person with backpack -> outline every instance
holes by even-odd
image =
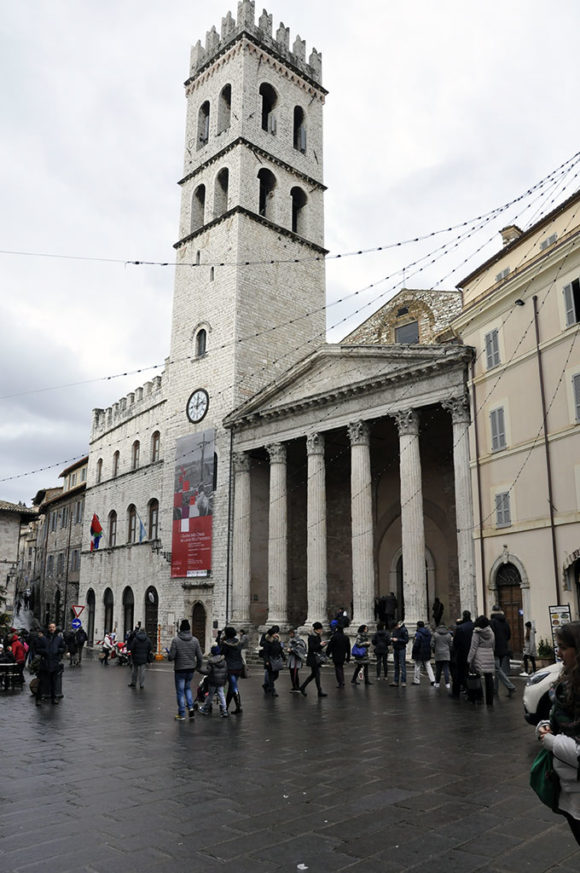
[[[391,641],[393,647],[394,663],[394,681],[390,683],[391,687],[398,687],[400,682],[402,687],[406,687],[406,649],[409,639],[408,631],[403,620],[399,620],[396,624],[392,632]]]
[[[287,644],[288,660],[288,665],[291,682],[291,693],[300,693],[299,671],[307,656],[307,649],[305,641],[300,637],[295,629],[289,630],[289,636]]]
[[[381,665],[383,669],[384,680],[388,679],[388,651],[390,640],[390,634],[381,620],[377,625],[377,629],[371,640],[376,658],[376,677],[379,681],[381,677]]]
[[[134,636],[128,649],[131,653],[132,675],[129,687],[136,687],[138,681],[140,689],[144,689],[145,674],[146,666],[152,659],[152,645],[150,640],[144,629],[140,628]]]
[[[352,646],[351,653],[355,661],[355,669],[351,680],[351,684],[356,685],[360,684],[358,680],[358,676],[361,669],[363,673],[365,685],[371,685],[368,675],[369,661],[369,657],[368,650],[371,644],[368,638],[367,625],[362,624],[358,629],[354,645]]]
[[[77,649],[77,665],[80,666],[82,662],[82,654],[84,646],[88,640],[88,635],[82,626],[75,632],[75,641]]]
[[[420,619],[417,623],[417,630],[414,638],[412,650],[412,658],[414,662],[414,674],[413,685],[420,685],[421,668],[425,669],[432,687],[435,683],[435,678],[430,660],[431,656],[431,632]]]
[[[451,652],[453,641],[453,637],[446,625],[440,624],[436,629],[433,635],[431,644],[435,657],[435,688],[440,687],[441,674],[443,673],[445,682],[445,688],[451,689],[450,678],[450,670]]]

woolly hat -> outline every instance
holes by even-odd
[[[180,632],[190,631],[191,629],[189,621],[187,619],[183,619],[180,624]]]
[[[225,627],[223,632],[226,639],[231,639],[235,638],[236,634],[236,632],[235,628],[231,626],[226,626],[228,627]]]

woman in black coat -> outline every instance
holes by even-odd
[[[284,658],[283,648],[280,639],[279,635],[272,627],[264,637],[262,653],[266,670],[266,680],[264,684],[264,689],[265,693],[275,697],[279,696],[275,689],[275,683],[279,675],[280,670],[283,666]]]
[[[244,668],[244,662],[242,656],[242,650],[244,646],[244,642],[238,639],[236,635],[236,631],[234,627],[229,626],[224,628],[223,637],[220,642],[220,649],[225,658],[228,671],[228,688],[226,696],[226,710],[233,698],[236,706],[232,714],[238,714],[242,712],[241,701],[238,685],[238,679],[243,674]]]
[[[338,688],[345,688],[344,675],[344,663],[350,661],[351,650],[349,638],[344,634],[344,630],[342,626],[338,625],[327,646],[326,652],[328,656],[332,658],[334,665]]]
[[[305,688],[314,679],[318,690],[318,697],[325,697],[328,695],[322,691],[320,677],[321,656],[323,652],[323,648],[327,644],[321,640],[323,625],[319,622],[314,622],[313,627],[313,633],[308,636],[308,644],[307,665],[311,670],[310,674],[300,687],[300,691],[303,696],[307,696]]]

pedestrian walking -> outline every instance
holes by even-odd
[[[69,658],[69,667],[72,667],[76,665],[77,653],[77,647],[74,630],[63,631],[63,639],[64,639]]]
[[[420,685],[421,669],[423,669],[427,674],[432,687],[435,683],[435,679],[430,661],[431,657],[431,633],[422,620],[417,621],[417,630],[414,639],[412,649],[412,658],[414,662],[414,675],[413,684]]]
[[[554,701],[549,720],[539,722],[536,732],[545,749],[552,753],[553,759],[551,766],[559,780],[559,792],[556,811],[565,816],[576,841],[580,846],[580,782],[578,778],[578,763],[580,759],[580,674],[578,667],[580,660],[580,622],[576,621],[559,626],[556,632],[558,654],[563,663],[562,671],[554,691]]]
[[[75,634],[75,641],[77,648],[77,663],[79,667],[82,662],[82,655],[84,646],[88,640],[88,636],[84,628],[79,627]]]
[[[381,668],[382,666],[384,680],[388,679],[388,652],[390,640],[390,634],[381,620],[377,625],[377,629],[371,640],[376,658],[376,677],[379,681],[381,677]]]
[[[273,626],[265,635],[263,646],[263,655],[265,667],[265,675],[264,690],[265,694],[275,697],[279,696],[275,688],[275,683],[284,665],[285,658],[282,645],[278,631],[276,630],[277,626]]]
[[[389,684],[393,687],[397,687],[400,683],[402,687],[406,687],[406,649],[409,639],[408,631],[402,619],[396,623],[391,636],[391,642],[393,647],[394,663],[394,681]]]
[[[190,624],[187,619],[182,619],[179,632],[173,640],[168,654],[168,660],[174,662],[174,677],[178,711],[175,719],[181,721],[185,720],[185,709],[187,704],[190,719],[194,718],[194,711],[193,696],[191,690],[191,683],[195,670],[201,668],[203,658],[199,642],[196,637],[192,636]]]
[[[61,660],[65,652],[66,646],[63,638],[57,631],[55,623],[50,622],[47,633],[39,636],[36,642],[35,653],[40,656],[39,673],[39,680],[36,695],[36,705],[40,706],[43,697],[50,697],[53,704],[58,705],[62,696],[62,686],[61,688],[63,666]]]
[[[237,636],[235,627],[228,626],[224,628],[222,639],[219,642],[221,652],[224,656],[226,662],[227,670],[228,687],[226,698],[226,709],[229,709],[229,705],[233,699],[236,707],[231,713],[236,715],[242,713],[241,699],[239,690],[238,681],[244,670],[244,663],[242,655],[244,644]]]
[[[323,649],[327,644],[321,640],[323,629],[321,622],[313,622],[313,631],[308,637],[308,645],[307,664],[310,668],[311,672],[307,679],[302,684],[299,690],[303,696],[307,696],[306,688],[310,682],[314,680],[318,691],[318,697],[321,698],[328,696],[322,689],[320,675],[320,671],[324,656]]]
[[[494,651],[495,663],[495,677],[494,684],[495,694],[498,695],[500,681],[508,689],[508,697],[511,698],[517,687],[509,680],[510,666],[510,660],[511,652],[509,644],[511,637],[511,630],[504,613],[498,606],[494,606],[490,616],[490,622],[495,638],[495,647]]]
[[[470,611],[466,610],[462,614],[462,618],[456,626],[454,634],[452,657],[452,696],[458,698],[462,688],[466,690],[467,686],[468,658],[474,627]]]
[[[109,659],[114,649],[114,638],[112,633],[106,633],[103,640],[102,647],[101,658],[101,662],[104,667],[108,666]]]
[[[365,685],[371,685],[372,683],[369,679],[368,670],[369,672],[369,648],[371,644],[368,638],[368,626],[364,624],[359,626],[354,644],[351,650],[351,654],[355,662],[355,669],[350,683],[354,685],[359,685],[358,677],[361,670],[362,670]]]
[[[337,624],[336,628],[327,645],[326,649],[326,653],[333,661],[337,683],[337,687],[341,689],[345,687],[344,670],[344,663],[350,661],[351,653],[351,649],[350,640],[344,632],[342,625]]]
[[[138,683],[140,689],[144,689],[146,667],[152,658],[152,645],[150,640],[144,629],[140,628],[132,639],[130,648],[126,649],[131,652],[132,677],[128,687],[136,687]]]
[[[487,706],[493,706],[495,660],[494,653],[495,637],[488,618],[482,614],[475,621],[471,644],[468,656],[468,669],[483,678],[485,686],[485,697]]]
[[[299,672],[307,656],[307,647],[305,642],[294,628],[289,631],[289,637],[287,642],[288,666],[291,682],[291,693],[300,693],[300,683]]]
[[[523,672],[519,675],[524,676],[529,675],[528,666],[528,660],[531,665],[531,672],[536,673],[536,663],[537,651],[535,635],[535,631],[530,620],[524,624],[525,626],[523,652]]]
[[[443,673],[446,688],[451,689],[450,678],[450,669],[451,652],[453,641],[453,636],[445,624],[439,624],[433,634],[431,644],[435,659],[435,680],[434,687],[440,687],[440,680]]]
[[[207,668],[202,668],[202,672],[206,672],[208,679],[208,694],[205,703],[200,707],[199,712],[205,715],[211,714],[214,695],[218,696],[221,717],[226,718],[228,714],[224,689],[227,682],[228,673],[228,669],[225,657],[222,653],[219,645],[216,645],[211,648],[207,661]]]

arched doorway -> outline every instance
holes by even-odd
[[[206,612],[204,606],[199,602],[194,605],[192,613],[192,633],[198,640],[203,653],[205,650],[206,624]]]
[[[122,601],[123,607],[123,639],[126,639],[128,634],[134,628],[134,597],[132,589],[130,587],[126,587],[123,593],[123,597]]]
[[[157,651],[158,629],[158,606],[159,604],[157,590],[151,585],[145,593],[145,630],[151,642],[154,653]]]
[[[107,588],[104,593],[103,597],[104,613],[104,626],[103,630],[104,634],[109,633],[113,630],[113,622],[114,600],[113,591],[109,588]]]
[[[497,591],[497,604],[504,613],[509,624],[511,632],[510,646],[515,657],[520,657],[523,647],[523,635],[522,580],[518,568],[510,562],[501,564],[497,571],[495,583]]]
[[[88,644],[93,646],[94,640],[95,608],[95,594],[92,588],[87,591],[86,603],[87,609],[87,624],[86,631],[88,638]]]

